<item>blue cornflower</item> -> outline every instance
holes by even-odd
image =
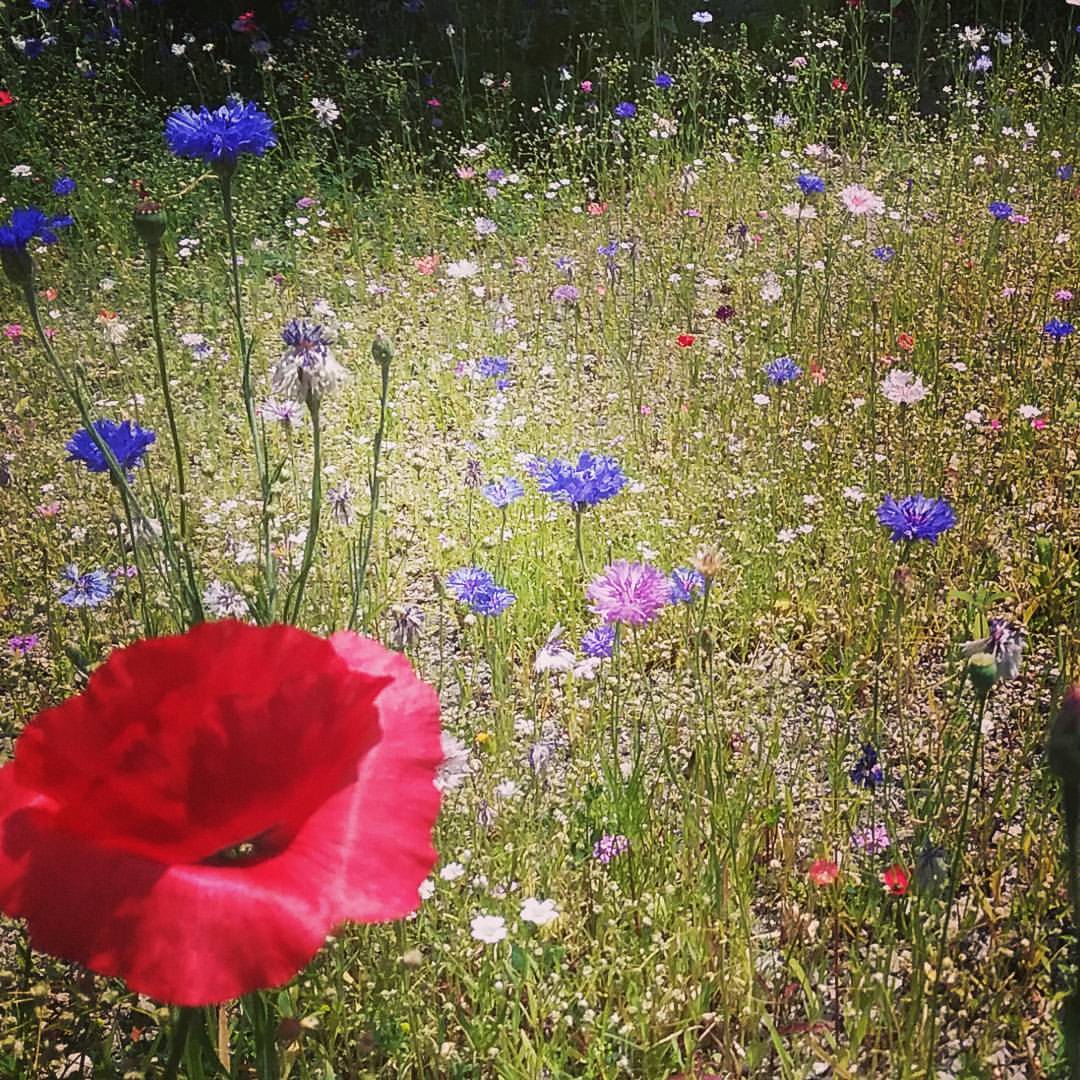
[[[700,572],[690,567],[681,567],[673,570],[670,576],[669,597],[669,602],[673,604],[682,603],[691,604],[704,587],[704,578]]]
[[[605,256],[609,258],[613,257],[618,253],[619,245],[618,240],[610,240],[607,244],[598,246],[597,250],[598,254]]]
[[[994,201],[989,204],[989,211],[993,217],[999,220],[1006,220],[1014,214],[1014,209],[1009,203],[1001,201]]]
[[[872,249],[871,253],[875,258],[884,263],[891,261],[895,256],[896,253],[894,248],[888,245],[882,245]]]
[[[613,624],[606,624],[596,627],[586,632],[581,639],[580,646],[582,652],[586,657],[602,659],[609,659],[613,654],[615,641],[616,629]]]
[[[169,150],[178,157],[196,159],[224,171],[231,171],[241,154],[260,156],[276,145],[273,120],[255,105],[233,100],[212,111],[203,106],[197,111],[187,106],[170,113],[165,126],[165,137]]]
[[[454,597],[469,606],[474,613],[483,615],[492,616],[500,614],[515,602],[516,597],[511,591],[497,584],[491,572],[476,566],[462,568],[452,572],[446,577],[446,590]]]
[[[43,54],[45,47],[45,43],[41,38],[35,37],[29,37],[23,43],[22,50],[25,57],[32,60],[38,58]]]
[[[637,110],[635,103],[627,101],[621,101],[613,108],[614,116],[620,119],[629,119],[636,116]]]
[[[484,378],[498,378],[508,373],[510,366],[510,362],[506,357],[498,356],[484,356],[479,359],[476,370],[478,375]]]
[[[551,496],[556,502],[569,502],[576,512],[619,494],[628,481],[617,461],[609,456],[582,451],[576,463],[557,458],[549,461],[538,459],[531,467],[532,475],[536,477],[541,491]]]
[[[795,179],[803,195],[806,196],[824,194],[826,188],[825,181],[818,176],[808,173],[802,173]]]
[[[74,193],[77,187],[76,183],[70,176],[61,176],[56,179],[52,186],[52,191],[54,195],[61,197],[65,197]]]
[[[1068,181],[1072,179],[1074,172],[1074,166],[1070,164],[1058,166],[1055,174],[1058,179],[1064,181]]]
[[[670,88],[673,84],[674,80],[672,76],[668,73],[661,71],[654,77],[654,85],[662,89]]]
[[[883,770],[878,761],[878,751],[870,744],[864,744],[861,755],[849,774],[852,782],[859,786],[873,789],[881,785],[884,781]]]
[[[106,572],[100,569],[81,574],[76,565],[69,565],[63,570],[62,579],[71,585],[60,597],[60,602],[69,607],[95,607],[107,600],[112,594],[112,584]]]
[[[1044,335],[1052,338],[1056,341],[1060,341],[1073,333],[1075,328],[1072,323],[1055,317],[1050,319],[1044,324],[1043,331]]]
[[[775,359],[765,366],[763,370],[770,382],[778,386],[795,380],[802,374],[802,370],[791,357],[784,357]]]
[[[496,509],[504,509],[523,496],[524,490],[521,481],[514,477],[508,476],[483,486],[482,493]]]
[[[985,54],[980,54],[975,60],[968,65],[969,70],[977,74],[983,74],[991,70],[993,66],[993,62],[989,56]]]
[[[130,477],[132,470],[141,464],[149,448],[156,440],[155,432],[142,428],[131,420],[120,422],[105,419],[94,421],[93,428],[101,440],[107,446],[119,465]],[[90,472],[103,473],[109,469],[105,456],[95,443],[88,429],[84,428],[76,432],[66,444],[69,460],[82,462]]]
[[[57,242],[56,229],[69,227],[74,221],[69,215],[49,216],[36,207],[23,207],[14,209],[7,223],[0,225],[0,249],[9,249],[24,250],[29,240],[36,239],[47,245]]]
[[[51,5],[50,0],[31,0],[31,5],[35,10],[46,11],[50,9]]]
[[[877,510],[877,520],[892,531],[891,540],[895,542],[925,540],[935,544],[939,535],[956,525],[956,516],[948,502],[942,499],[930,499],[918,493],[904,498],[897,502],[891,495],[887,496]]]
[[[505,587],[494,584],[492,586],[478,593],[471,605],[472,611],[476,614],[493,617],[501,614],[509,608],[516,600],[515,594]]]

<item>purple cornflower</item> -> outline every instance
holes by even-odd
[[[683,603],[689,605],[704,588],[704,578],[700,572],[691,567],[681,567],[672,571],[670,577],[669,602],[673,604]]]
[[[627,101],[621,101],[615,107],[613,111],[616,118],[623,119],[629,119],[636,116],[637,110],[635,103]]]
[[[476,489],[480,487],[482,483],[482,465],[479,459],[470,457],[467,461],[464,472],[464,484],[467,489]]]
[[[598,246],[597,253],[606,257],[611,258],[617,254],[619,249],[619,241],[612,239],[606,244]]]
[[[818,176],[808,173],[802,173],[795,179],[803,195],[807,197],[815,195],[824,194],[826,188],[825,181]]]
[[[871,789],[875,789],[884,782],[883,770],[878,760],[878,752],[871,744],[867,743],[862,748],[861,755],[849,774],[852,782],[859,786]]]
[[[112,595],[112,585],[107,573],[100,569],[83,573],[73,564],[66,567],[62,575],[63,581],[71,586],[60,597],[60,602],[69,607],[97,607]]]
[[[1074,172],[1074,166],[1070,164],[1058,166],[1055,172],[1056,178],[1063,181],[1068,181],[1072,179]]]
[[[9,638],[7,643],[10,650],[15,654],[24,657],[37,647],[40,642],[40,635],[35,633],[25,635],[16,635]]]
[[[553,289],[551,296],[553,300],[561,303],[572,304],[578,302],[580,298],[580,292],[578,288],[571,284],[565,283],[557,286]]]
[[[1075,328],[1072,323],[1055,317],[1048,320],[1044,325],[1043,330],[1043,334],[1059,342],[1073,333]]]
[[[524,490],[521,481],[514,477],[507,476],[500,480],[489,483],[483,487],[482,494],[496,509],[504,509],[523,496]]]
[[[260,157],[277,145],[272,119],[254,104],[233,100],[212,111],[203,106],[196,111],[190,107],[183,107],[171,113],[165,124],[165,139],[170,151],[177,157],[196,159],[223,172],[232,172],[241,154],[251,154]]]
[[[875,258],[884,263],[890,262],[895,256],[895,249],[888,245],[882,245],[872,249],[871,253]]]
[[[629,849],[629,841],[624,835],[604,833],[594,844],[592,852],[592,857],[605,866],[617,857],[626,853]]]
[[[851,838],[852,847],[868,855],[875,855],[884,852],[890,845],[890,841],[886,827],[882,824],[871,825],[856,831]]]
[[[735,316],[736,312],[733,306],[726,304],[722,304],[715,310],[715,317],[721,322],[725,322],[729,321]]]
[[[155,432],[142,428],[132,420],[120,422],[103,419],[93,422],[93,430],[109,450],[119,466],[130,479],[133,470],[141,464],[149,448],[156,440]],[[68,460],[82,462],[90,472],[101,473],[108,471],[109,466],[105,456],[93,439],[88,429],[84,428],[77,431],[67,442]]]
[[[775,359],[765,366],[763,370],[770,382],[775,385],[779,385],[796,380],[802,374],[802,370],[791,357],[784,357]]]
[[[989,204],[989,211],[994,218],[998,220],[1007,220],[1014,212],[1013,208],[1009,203],[1002,201],[994,201]]]
[[[614,626],[605,624],[594,628],[588,631],[582,636],[580,644],[581,652],[587,657],[599,659],[608,659],[612,657],[614,651],[616,631]]]
[[[593,580],[587,588],[586,595],[591,602],[590,609],[607,623],[625,623],[635,626],[644,625],[654,620],[669,602],[670,581],[663,572],[650,564],[617,560],[606,568],[604,572]]]
[[[956,523],[956,516],[948,502],[942,499],[930,499],[918,493],[897,501],[893,496],[887,495],[877,510],[877,520],[890,529],[892,542],[925,540],[934,544],[942,533],[952,528]]]

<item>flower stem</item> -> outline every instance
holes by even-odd
[[[312,421],[313,443],[313,458],[309,523],[301,566],[297,580],[291,591],[291,611],[288,597],[285,606],[285,622],[296,622],[299,616],[308,577],[314,556],[320,522],[322,497],[321,430],[319,401],[313,397],[308,402]]]
[[[164,1080],[176,1080],[179,1074],[179,1068],[187,1046],[194,1022],[201,1011],[193,1007],[180,1007],[172,1033],[170,1051],[164,1074]]]

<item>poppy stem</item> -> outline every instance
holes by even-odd
[[[181,1007],[173,1030],[169,1057],[164,1071],[164,1080],[176,1080],[180,1064],[188,1042],[193,1022],[200,1011],[192,1007]]]

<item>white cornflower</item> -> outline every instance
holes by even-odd
[[[461,786],[465,778],[471,771],[469,751],[463,741],[444,731],[441,736],[441,750],[444,758],[438,769],[434,784],[439,791],[453,790]]]
[[[476,262],[469,260],[458,260],[446,264],[445,271],[448,277],[455,280],[467,279],[476,275],[479,271],[479,267]]]
[[[496,232],[498,227],[495,221],[487,217],[479,216],[474,219],[474,226],[477,235],[481,237],[492,235]]]
[[[288,346],[272,372],[272,387],[275,394],[311,405],[339,389],[347,379],[347,372],[336,360],[329,345],[335,338],[332,328],[304,319],[295,319],[288,322],[281,337]]]
[[[454,881],[465,875],[465,868],[460,862],[452,862],[445,865],[440,871],[439,875],[442,880],[447,881]]]
[[[550,671],[560,673],[572,670],[575,664],[575,656],[573,652],[565,648],[562,642],[563,627],[557,625],[537,654],[534,663],[534,670],[537,674]]]
[[[19,164],[12,167],[10,171],[10,176],[17,178],[27,178],[32,176],[32,169],[29,165]]]
[[[248,605],[243,596],[233,587],[220,581],[214,581],[206,586],[202,596],[202,605],[207,614],[214,618],[222,619],[227,618],[246,618],[248,614]]]
[[[698,11],[693,13],[691,17],[694,22],[702,26],[710,24],[713,20],[713,15],[707,11]]]
[[[912,372],[900,370],[891,370],[881,384],[881,390],[885,397],[894,404],[912,405],[922,401],[929,393],[921,379]]]
[[[324,128],[331,128],[340,117],[340,110],[334,101],[329,98],[312,98],[311,103],[317,124]]]

